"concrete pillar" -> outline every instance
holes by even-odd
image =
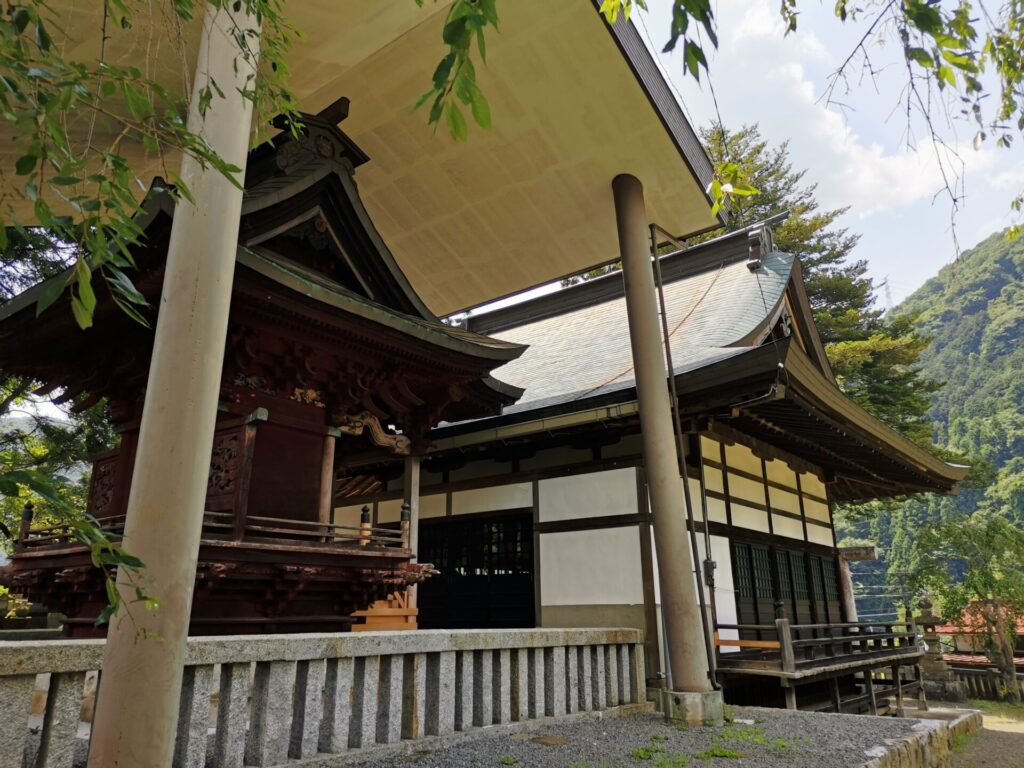
[[[172,763],[187,635],[224,351],[243,193],[218,172],[185,155],[180,173],[196,202],[181,201],[175,210],[125,529],[124,547],[145,563],[145,589],[160,600],[159,610],[149,611],[132,604],[130,618],[119,613],[110,625],[91,741],[89,767],[164,768]],[[224,2],[219,9],[206,5],[188,123],[226,162],[241,168],[236,178],[244,177],[253,105],[238,92],[250,86],[251,65],[242,60],[235,31],[259,30],[254,18]],[[203,116],[199,113],[200,88],[214,79],[225,97],[214,97]],[[118,580],[127,606],[135,597],[121,575]],[[248,46],[258,48],[258,38],[249,37]]]
[[[662,608],[668,636],[667,650],[673,677],[673,689],[682,692],[703,693],[711,691],[700,613],[693,575],[693,566],[688,537],[682,485],[678,464],[648,235],[648,225],[641,182],[632,175],[618,175],[612,183],[638,400],[644,458],[653,518],[654,537],[660,578]]]
[[[335,449],[336,437],[332,434],[327,434],[324,439],[320,478],[320,487],[318,511],[318,522],[328,524],[333,522],[334,470]]]

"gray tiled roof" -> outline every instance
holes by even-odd
[[[520,358],[495,369],[498,378],[526,390],[520,402],[503,410],[507,414],[572,401],[632,386],[634,381],[625,299],[620,297],[502,330],[494,335],[506,341],[530,346]],[[675,371],[693,370],[746,351],[782,300],[794,261],[790,254],[774,252],[767,255],[758,271],[749,270],[744,259],[720,264],[698,274],[665,283],[664,290]]]

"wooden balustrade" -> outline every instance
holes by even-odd
[[[175,768],[203,767],[211,739],[215,765],[227,767],[283,765],[289,761],[483,727],[645,703],[646,689],[642,639],[639,631],[621,629],[434,631],[408,633],[310,634],[299,636],[198,637],[189,639],[174,761]],[[44,642],[0,642],[0,712],[6,732],[0,742],[0,766],[36,765],[72,766],[87,674],[101,667],[103,640]],[[42,686],[38,675],[48,675],[43,716],[29,716],[34,691]]]
[[[208,512],[204,512],[203,539],[213,541],[282,541],[305,545],[336,547],[408,548],[408,531],[368,526],[358,526],[271,517],[249,516],[239,528],[232,512]],[[22,527],[17,544],[19,552],[44,547],[64,547],[78,543],[73,528],[65,523],[49,526],[32,528],[29,524]],[[126,514],[98,519],[99,528],[115,538],[123,534]]]
[[[862,622],[827,624],[790,624],[789,619],[779,619],[773,624],[716,624],[715,643],[720,648],[736,648],[736,651],[720,653],[720,666],[768,670],[774,667],[783,672],[794,673],[800,670],[876,657],[903,654],[920,654],[913,622]],[[759,637],[770,636],[778,639],[768,640],[748,640],[741,638],[722,638],[722,632],[754,634]]]

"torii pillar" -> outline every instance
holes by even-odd
[[[665,360],[663,352],[642,184],[632,175],[618,175],[612,183],[642,437],[644,464],[646,469],[661,590],[662,614],[667,636],[666,652],[670,665],[672,690],[665,692],[665,716],[695,724],[721,724],[723,715],[722,693],[712,689],[705,643],[687,530],[682,481],[679,471]]]
[[[243,192],[214,169],[185,155],[180,173],[196,202],[179,201],[174,214],[123,542],[126,549],[144,562],[145,591],[161,600],[158,610],[148,611],[135,602],[129,618],[119,611],[109,629],[92,732],[88,767],[165,768],[172,763],[191,607],[224,352]],[[236,36],[256,32],[245,39],[252,51],[259,48],[258,24],[245,8],[233,13],[231,3],[206,4],[187,125],[228,163],[238,167],[239,184],[245,173],[253,104],[239,92],[251,86],[254,63],[243,60]],[[200,90],[213,79],[225,96],[211,100],[204,115],[199,114]],[[121,572],[118,583],[127,606],[135,597]]]

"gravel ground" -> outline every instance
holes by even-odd
[[[500,768],[513,765],[522,768],[729,768],[775,768],[849,768],[869,759],[865,751],[911,732],[915,720],[845,715],[818,714],[771,709],[737,707],[732,727],[676,729],[656,713],[590,720],[548,726],[531,732],[482,738],[456,746],[429,752],[423,751],[346,764],[346,768],[378,768],[399,765],[405,768]]]

